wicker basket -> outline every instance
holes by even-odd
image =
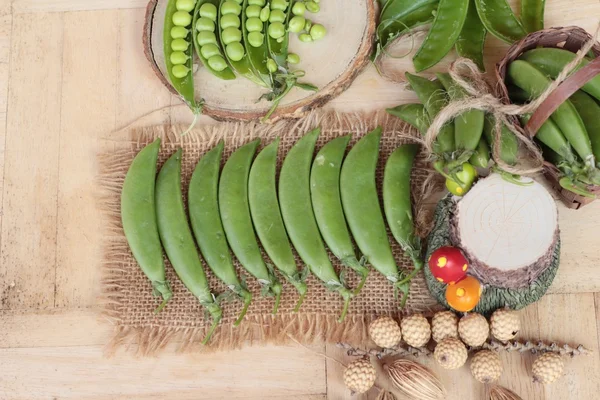
[[[593,37],[580,27],[570,26],[572,27],[562,27],[552,28],[532,33],[528,35],[518,42],[514,43],[509,49],[504,57],[496,66],[496,76],[498,84],[497,94],[506,104],[510,103],[508,92],[505,82],[505,78],[508,65],[522,54],[528,50],[540,47],[546,47],[561,48],[575,53],[583,47]],[[594,199],[577,195],[561,187],[558,182],[560,174],[559,170],[555,166],[547,162],[545,164],[544,174],[567,207],[577,209],[595,200]],[[526,130],[521,126],[517,118],[510,118],[515,127],[528,136],[532,137],[532,134],[526,134]],[[596,57],[600,57],[600,43],[596,42],[592,50]],[[596,195],[600,195],[600,186],[588,186],[588,190]],[[540,106],[540,110],[552,99],[548,98],[546,102]]]

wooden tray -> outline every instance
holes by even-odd
[[[290,51],[301,56],[301,62],[296,67],[307,74],[301,81],[313,84],[319,88],[318,92],[308,92],[295,87],[282,102],[270,121],[286,117],[300,117],[311,109],[321,106],[345,90],[368,62],[376,27],[376,12],[373,0],[328,0],[320,3],[321,11],[317,14],[307,13],[307,17],[315,22],[322,23],[328,30],[327,36],[321,41],[310,43],[301,43],[295,34],[290,34]],[[250,120],[263,117],[272,104],[266,100],[256,101],[266,90],[242,77],[232,81],[220,80],[212,75],[201,64],[194,74],[196,96],[205,100],[203,113],[220,120]],[[163,30],[167,0],[150,0],[148,4],[143,36],[145,54],[158,77],[169,90],[176,94],[167,77],[163,48]]]

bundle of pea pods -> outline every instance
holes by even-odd
[[[230,156],[221,171],[221,161],[224,145],[223,140],[200,158],[189,183],[187,205],[189,224],[182,196],[181,177],[182,149],[175,152],[156,174],[160,138],[142,149],[134,159],[124,181],[121,202],[121,210],[124,232],[134,257],[152,284],[155,295],[164,298],[157,312],[163,308],[173,295],[165,276],[163,249],[180,280],[212,316],[213,322],[205,338],[206,343],[223,316],[219,303],[223,295],[214,296],[203,268],[202,257],[215,276],[226,284],[232,294],[245,303],[235,325],[241,322],[253,297],[236,271],[230,249],[245,270],[262,285],[262,295],[274,296],[274,313],[276,313],[283,287],[280,276],[294,287],[299,296],[295,311],[299,309],[307,293],[306,280],[310,272],[330,290],[339,293],[345,303],[339,321],[344,321],[350,300],[359,293],[367,278],[369,264],[388,279],[397,292],[403,292],[400,309],[406,300],[410,282],[423,265],[419,238],[415,236],[411,205],[410,183],[411,169],[420,146],[408,143],[397,148],[386,161],[382,193],[384,207],[381,211],[376,184],[376,173],[381,135],[380,127],[365,135],[345,154],[351,135],[336,138],[325,144],[313,158],[316,142],[321,131],[317,128],[299,139],[285,157],[277,183],[276,174],[279,138],[267,145],[254,157],[261,140],[257,139],[240,147]],[[394,238],[413,262],[415,268],[410,272],[400,270],[396,264],[386,230],[386,220]],[[342,264],[360,275],[360,282],[355,289],[348,288],[342,274],[336,273],[326,247]],[[299,269],[292,249],[297,252],[305,267]],[[263,260],[261,244],[270,261]],[[358,258],[352,237],[362,255]]]
[[[454,48],[459,56],[472,59],[482,71],[484,67],[483,51],[486,37],[488,32],[497,38],[509,44],[519,40],[531,32],[539,31],[544,28],[544,16],[545,0],[521,0],[521,15],[517,17],[506,0],[379,0],[381,10],[379,23],[377,29],[377,43],[373,55],[374,59],[387,52],[388,46],[396,39],[426,25],[431,25],[428,34],[413,58],[414,67],[418,73],[435,65],[441,60]]]
[[[282,98],[295,86],[307,90],[317,90],[313,85],[297,82],[304,75],[303,71],[290,71],[290,64],[299,64],[299,55],[288,52],[289,32],[298,33],[301,41],[310,42],[322,39],[326,34],[325,27],[304,17],[306,12],[315,13],[320,11],[319,0],[302,1],[272,0],[268,3],[264,0],[170,0],[167,7],[164,29],[164,50],[168,73],[171,83],[195,113],[200,113],[201,105],[195,100],[193,77],[194,52],[207,70],[220,79],[231,80],[239,75],[270,91],[263,97],[274,103],[266,118],[273,112]]]

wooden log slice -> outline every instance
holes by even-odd
[[[553,198],[542,185],[534,181],[529,186],[521,186],[506,181],[499,174],[493,174],[479,181],[457,204],[451,227],[452,240],[462,249],[470,262],[470,273],[485,284],[508,288],[526,287],[548,268],[558,237],[558,217],[556,205]]]
[[[296,34],[290,34],[290,51],[301,56],[301,62],[291,68],[306,71],[306,76],[299,81],[313,84],[319,88],[317,93],[294,88],[282,102],[270,120],[274,121],[286,117],[301,117],[314,108],[320,107],[345,90],[368,62],[372,46],[376,25],[376,12],[373,0],[327,0],[320,3],[321,11],[316,14],[307,13],[306,17],[314,22],[323,24],[328,30],[327,36],[322,40],[311,43],[303,43],[299,41]],[[196,98],[205,100],[203,113],[219,120],[250,120],[262,117],[271,108],[271,103],[265,100],[256,101],[268,91],[242,77],[229,81],[220,80],[207,71],[197,59],[198,68],[194,72]],[[147,7],[143,38],[144,51],[153,69],[163,84],[173,93],[177,94],[169,82],[163,50],[163,31],[166,7],[169,0],[150,0]]]

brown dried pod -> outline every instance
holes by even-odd
[[[396,397],[390,392],[386,390],[381,390],[376,398],[376,400],[396,400]]]
[[[506,388],[499,386],[491,386],[489,398],[491,400],[522,400],[522,398],[512,391]]]
[[[411,399],[428,400],[442,400],[447,397],[447,393],[440,380],[426,367],[416,362],[405,359],[398,359],[388,364],[384,365],[384,368],[387,372],[390,379],[396,388]]]

